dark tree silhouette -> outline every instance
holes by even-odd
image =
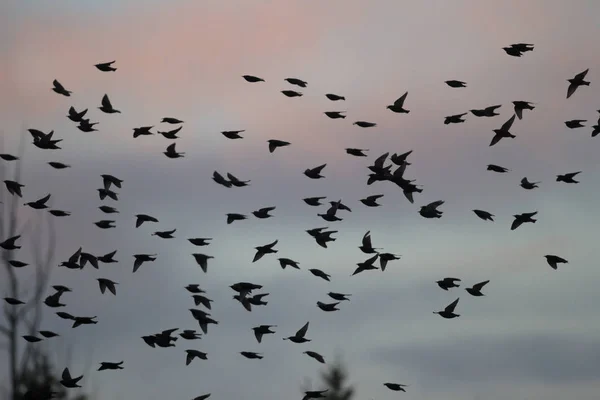
[[[317,390],[323,390],[328,389],[326,400],[351,400],[354,394],[354,387],[345,383],[348,379],[348,372],[341,358],[342,357],[336,357],[335,361],[331,364],[328,367],[321,375],[321,378],[324,384]]]

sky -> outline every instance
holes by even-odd
[[[0,3],[0,132],[5,152],[16,154],[23,129],[54,130],[63,147],[55,152],[34,147],[27,132],[22,177],[24,201],[32,201],[52,192],[51,206],[73,213],[57,221],[56,265],[81,247],[96,256],[116,250],[119,263],[77,271],[55,268],[50,282],[74,288],[62,297],[70,314],[97,317],[99,324],[74,328],[48,310],[41,325],[62,335],[46,345],[56,354],[59,370],[67,365],[61,349],[72,348],[71,370],[98,399],[189,399],[209,392],[214,399],[301,397],[304,382],[319,390],[322,366],[302,352],[312,349],[330,360],[342,354],[358,399],[525,399],[529,400],[596,399],[600,386],[600,337],[596,208],[600,194],[599,138],[589,137],[600,107],[596,80],[600,65],[597,49],[599,4],[594,1],[424,1],[418,2],[338,0],[230,1],[139,0],[42,2],[9,0]],[[171,328],[199,329],[188,310],[194,303],[183,286],[197,282],[214,301],[211,316],[218,321],[200,341],[178,340],[176,348],[150,349],[139,337]],[[383,152],[401,153],[412,150],[406,175],[424,188],[411,205],[396,186],[386,182],[367,186],[368,166]],[[186,156],[172,161],[162,154],[170,141],[158,135],[132,139],[133,128],[148,125],[167,130],[160,120],[168,115],[185,121],[176,148]],[[368,230],[375,246],[402,256],[383,271],[369,271],[350,277],[357,263],[369,258],[357,248]],[[269,305],[248,312],[234,299],[229,285],[241,281],[263,284]],[[313,196],[341,199],[353,212],[340,212],[341,222],[327,223],[315,215],[327,209],[307,207],[300,199]],[[512,116],[512,100],[534,101],[535,107],[510,129],[515,136],[489,148],[493,132]],[[465,124],[443,125],[443,117],[501,103],[500,116],[479,119],[468,113]],[[96,189],[102,187],[101,173],[124,179],[118,202],[99,200]],[[66,117],[69,108],[86,109],[100,131],[83,134]],[[277,206],[272,219],[225,223],[225,213],[245,213],[267,206]],[[303,231],[325,225],[339,231],[336,241],[323,250]],[[325,313],[315,306],[331,291],[353,294],[335,313]],[[213,170],[251,180],[249,187],[227,189],[211,181]],[[104,203],[119,208],[115,229],[101,230],[92,223],[107,218],[96,208]],[[588,68],[591,83],[566,100],[567,79]],[[417,214],[421,205],[444,199],[442,219],[426,219]],[[535,43],[535,49],[520,58],[510,57],[501,48],[518,42]],[[538,211],[538,221],[510,231],[513,214]],[[277,240],[278,253],[252,263],[255,247]],[[250,328],[263,324],[277,325],[276,332],[258,345]],[[309,320],[308,345],[282,341]],[[458,318],[447,320],[432,314],[459,297]],[[131,273],[135,253],[158,253],[158,259]],[[96,277],[118,281],[117,296],[99,293]],[[407,114],[395,114],[385,108],[408,90]],[[462,279],[461,287],[444,292],[434,282],[448,276]],[[578,186],[555,182],[556,175],[582,170]],[[325,179],[309,180],[301,172],[326,162]],[[97,109],[105,92],[121,114],[106,115]],[[471,297],[463,288],[488,279],[484,297]],[[193,261],[194,251],[212,255],[206,275]],[[95,372],[100,362],[124,360],[124,370]],[[357,200],[373,194],[383,194],[380,208],[367,208]],[[199,349],[209,356],[185,366],[185,349]],[[153,214],[160,222],[134,228],[137,213]],[[543,258],[554,253],[570,261],[553,271]],[[277,256],[299,260],[301,270],[279,268]],[[190,237],[213,237],[212,245],[198,249],[185,240]],[[50,91],[55,78],[74,94],[67,98]],[[291,141],[291,146],[268,153],[268,139]],[[358,158],[345,154],[344,147],[369,148],[368,157]],[[522,177],[541,182],[539,188],[528,192],[518,186]],[[308,268],[320,268],[333,275],[329,283],[309,274]],[[472,209],[485,209],[496,216],[493,223],[477,219]],[[383,382],[407,383],[407,394],[388,391]],[[177,229],[174,240],[151,237],[152,231]],[[243,140],[227,140],[220,131],[244,129]],[[99,72],[93,64],[115,60],[116,72]],[[18,258],[33,261],[29,234]],[[585,128],[567,130],[565,120],[586,119]],[[452,89],[443,82],[452,78],[467,82],[467,88]],[[263,360],[245,360],[239,351],[263,352]],[[330,120],[324,111],[347,111],[347,119]],[[303,90],[283,80],[294,76],[309,83]],[[488,163],[510,168],[505,175],[485,170]],[[22,210],[21,215],[39,222],[43,211]],[[49,168],[48,160],[73,165],[64,171]],[[367,130],[351,124],[359,119],[378,123]],[[240,78],[247,73],[266,80],[253,85]],[[324,93],[343,94],[346,102],[330,102]],[[280,90],[301,90],[303,97],[286,98]],[[6,384],[6,365],[0,365],[0,376]]]

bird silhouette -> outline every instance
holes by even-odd
[[[574,94],[578,87],[583,86],[590,86],[590,82],[584,80],[586,76],[590,69],[586,69],[586,70],[582,72],[577,74],[572,78],[567,80],[569,83],[567,94],[566,98],[568,99],[569,98]]]

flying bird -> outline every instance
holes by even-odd
[[[109,114],[116,113],[121,113],[121,111],[114,109],[111,103],[107,94],[105,94],[102,99],[101,106],[102,107],[98,107],[99,109],[105,113]]]
[[[72,92],[65,89],[61,83],[57,80],[55,79],[53,82],[53,86],[52,90],[57,93],[68,97],[70,96]]]
[[[568,174],[557,175],[556,181],[558,182],[571,183],[578,183],[580,182],[574,179],[577,175],[581,173],[583,171],[576,171],[578,172],[566,173]]]
[[[557,270],[558,266],[558,264],[563,263],[567,263],[569,262],[565,259],[561,257],[554,255],[545,255],[546,260],[548,264],[549,265],[555,270]]]
[[[307,322],[304,326],[297,331],[294,335],[289,337],[283,338],[283,340],[290,340],[291,342],[299,344],[311,341],[311,339],[306,339],[305,336],[309,327],[309,322]]]
[[[406,99],[408,92],[404,94],[395,101],[392,105],[388,105],[386,108],[396,113],[409,113],[410,111],[411,110],[404,109],[404,103]]]
[[[475,209],[476,210],[472,210],[478,217],[485,221],[494,221],[493,219],[494,215],[488,212],[483,210],[479,210]]]
[[[261,78],[255,76],[249,75],[243,75],[242,77],[248,82],[252,83],[261,82],[265,82],[265,80]]]
[[[264,255],[269,254],[273,254],[278,252],[279,251],[272,248],[278,243],[278,240],[275,240],[275,241],[266,245],[260,246],[255,247],[256,251],[256,253],[253,259],[253,263],[261,259]]]
[[[568,79],[569,84],[567,92],[567,99],[571,97],[575,92],[579,86],[590,86],[590,82],[584,80],[589,70],[590,69],[586,69],[586,70],[576,75],[571,79]]]
[[[321,165],[313,168],[309,168],[304,171],[304,175],[311,179],[316,179],[325,178],[325,176],[321,175],[322,170],[326,167],[327,164],[323,164]]]
[[[324,95],[330,100],[333,101],[337,101],[341,100],[344,101],[346,100],[344,96],[341,96],[334,94],[329,93]]]
[[[357,121],[352,124],[355,125],[356,125],[362,128],[368,128],[377,126],[377,124],[375,123],[370,122],[366,121]]]
[[[437,314],[444,318],[449,319],[455,318],[460,316],[459,314],[455,314],[454,311],[459,301],[458,297],[456,300],[447,306],[444,310],[432,313]]]
[[[327,111],[329,112],[324,112],[325,115],[331,119],[345,119],[346,117],[346,115],[341,114],[346,112],[344,111]]]
[[[303,94],[299,92],[291,90],[284,90],[280,92],[285,95],[287,97],[301,97]]]
[[[516,229],[524,223],[534,223],[538,220],[532,218],[538,213],[536,210],[535,212],[513,215],[514,219],[513,223],[511,225],[511,230],[515,230]]]
[[[461,281],[461,279],[449,277],[444,278],[444,279],[436,281],[436,282],[440,288],[446,291],[451,288],[459,287],[461,286],[456,283]]]
[[[520,185],[521,187],[527,190],[531,190],[539,187],[538,184],[542,182],[529,182],[526,176],[521,180]]]
[[[490,106],[483,109],[473,109],[469,110],[471,113],[477,117],[492,117],[500,114],[495,112],[497,109],[501,107],[501,105],[493,105],[495,106]]]
[[[272,153],[278,148],[288,146],[292,143],[280,140],[272,139],[270,140],[268,140],[269,146],[269,152]]]
[[[493,131],[495,135],[490,143],[490,147],[498,143],[501,139],[506,138],[515,138],[516,136],[510,133],[510,129],[514,122],[516,114],[514,115],[502,125],[500,129],[494,129]]]
[[[484,296],[484,295],[481,291],[483,287],[489,283],[489,280],[487,280],[476,284],[469,288],[465,288],[466,291],[473,296],[477,297]]]
[[[105,72],[113,72],[117,70],[117,68],[111,66],[116,62],[116,60],[112,60],[114,61],[96,64],[95,63],[95,67],[99,70]]]
[[[445,117],[444,124],[447,124],[464,123],[465,121],[463,118],[463,117],[468,114],[465,111],[465,113],[448,116]]]
[[[304,88],[307,86],[307,82],[304,81],[296,78],[287,78],[284,80],[293,85],[295,85]]]
[[[525,101],[513,101],[514,109],[515,113],[520,120],[522,119],[523,111],[526,110],[532,110],[536,107],[532,105],[533,103]]]
[[[588,120],[583,120],[575,119],[573,120],[565,121],[565,124],[568,128],[573,129],[580,128],[585,126],[586,125],[582,124]]]
[[[444,82],[449,86],[453,88],[461,88],[466,87],[466,83],[458,80],[449,80]]]

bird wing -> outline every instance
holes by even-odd
[[[445,308],[445,312],[454,312],[455,308],[457,305],[459,301],[459,299],[458,297],[455,301],[450,304]]]
[[[295,336],[297,337],[301,337],[301,338],[305,336],[307,332],[309,326],[309,322],[307,322],[302,328],[297,331]]]
[[[374,162],[374,166],[378,167],[379,168],[383,168],[383,166],[389,154],[389,153],[390,152],[386,153],[377,158]]]
[[[477,291],[480,291],[485,285],[489,283],[489,280],[488,280],[481,282],[474,285],[473,284],[473,289]]]
[[[515,219],[511,225],[511,230],[514,230],[518,228],[523,222],[518,219],[515,218]]]
[[[103,107],[108,109],[112,109],[112,106],[107,94],[105,94],[102,99],[102,105]]]
[[[59,82],[55,79],[53,82],[54,87],[59,90],[64,91],[64,88],[60,82]],[[586,72],[587,74],[587,71]]]
[[[505,132],[509,132],[509,131],[512,126],[514,122],[515,118],[516,115],[514,115],[502,125],[501,130]]]
[[[493,146],[499,142],[503,137],[503,135],[498,133],[496,133],[492,139],[489,146]]]
[[[584,79],[587,74],[589,70],[590,69],[586,69],[586,70],[576,75],[575,75],[574,79],[580,81]]]
[[[370,231],[367,231],[363,237],[362,241],[362,245],[367,248],[372,248],[372,244],[371,240]]]
[[[68,368],[65,368],[62,373],[62,379],[66,381],[72,379]]]
[[[407,96],[408,92],[407,92],[399,98],[394,102],[394,106],[397,107],[402,107],[404,103]]]
[[[567,99],[571,97],[576,90],[577,88],[579,86],[573,83],[570,83],[570,84],[568,88],[567,95]]]
[[[565,174],[565,177],[569,178],[573,178],[580,173],[581,173],[581,171],[577,171],[579,172],[576,172]]]
[[[175,147],[176,143],[172,143],[174,144],[171,144],[167,147],[166,152],[171,154],[175,154],[176,152]]]
[[[523,109],[522,108],[515,105],[514,108],[514,110],[516,114],[519,119],[523,119],[522,118]]]

